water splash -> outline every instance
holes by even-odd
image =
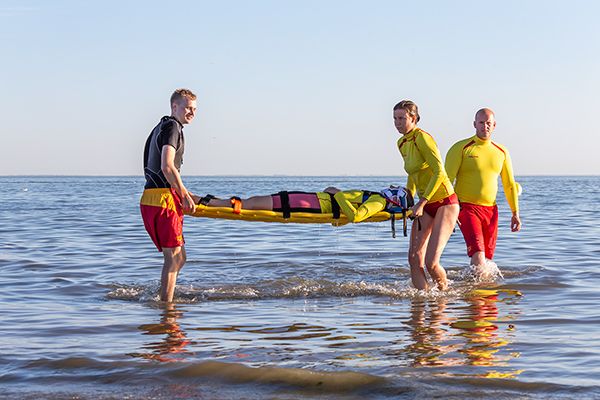
[[[441,291],[434,287],[428,290],[419,290],[413,287],[409,279],[399,281],[383,282],[363,280],[356,280],[334,281],[326,279],[312,279],[295,277],[283,279],[259,281],[249,284],[225,284],[209,286],[191,284],[177,285],[175,293],[175,303],[194,303],[210,301],[281,299],[325,298],[334,297],[343,298],[366,297],[379,297],[395,299],[415,299],[432,300],[444,298],[458,298],[474,287],[472,284],[464,285],[462,283],[449,280],[450,285],[447,290]],[[109,299],[142,302],[158,302],[159,283],[154,283],[147,285],[113,285],[111,291],[105,296]]]
[[[461,279],[465,281],[469,281],[477,283],[493,283],[504,279],[503,275],[496,263],[491,260],[486,259],[485,264],[479,266],[471,265],[464,269],[460,274]]]

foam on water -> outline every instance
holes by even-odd
[[[499,281],[504,279],[503,275],[496,263],[491,260],[486,259],[484,265],[479,266],[471,265],[465,269],[461,273],[461,279],[471,281],[478,283],[491,283]]]
[[[349,280],[339,282],[323,279],[294,278],[274,280],[260,281],[253,284],[233,284],[205,287],[199,284],[188,283],[176,286],[175,301],[182,303],[192,303],[212,301],[279,299],[326,298],[332,297],[349,298],[370,296],[397,299],[450,299],[459,297],[484,283],[494,283],[501,274],[497,266],[492,275],[477,275],[470,267],[458,273],[454,280],[450,279],[448,290],[440,291],[435,286],[426,291],[415,289],[409,279],[401,281],[379,282],[371,282],[364,280],[353,281]],[[147,285],[140,284],[130,285],[114,284],[106,295],[108,299],[143,302],[156,302],[160,299],[158,295],[159,285],[158,281]]]

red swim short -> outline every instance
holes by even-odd
[[[145,228],[158,250],[162,252],[162,248],[171,248],[183,246],[185,242],[183,236],[183,213],[181,199],[175,190],[167,188],[145,189],[140,202],[140,208]]]
[[[457,195],[454,193],[440,200],[432,203],[428,202],[424,207],[424,211],[432,217],[436,217],[435,216],[439,208],[446,205],[455,204],[459,203]]]
[[[496,205],[492,206],[484,206],[467,203],[461,203],[461,208],[458,219],[460,223],[460,228],[463,234],[467,247],[467,253],[470,258],[475,252],[485,252],[486,258],[492,260],[496,245],[498,225],[498,209]]]

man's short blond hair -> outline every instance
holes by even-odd
[[[171,96],[170,101],[171,105],[177,102],[179,102],[185,98],[191,100],[196,100],[197,97],[191,90],[183,88],[179,88],[181,89],[176,89]]]

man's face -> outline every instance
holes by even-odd
[[[181,124],[188,124],[194,119],[196,112],[196,100],[192,100],[185,97],[178,101],[177,101],[172,104],[172,116],[176,118]]]
[[[486,111],[484,112],[479,112],[476,116],[474,123],[474,126],[476,130],[476,134],[480,139],[485,140],[489,140],[496,126],[496,122],[494,116],[491,112]]]

